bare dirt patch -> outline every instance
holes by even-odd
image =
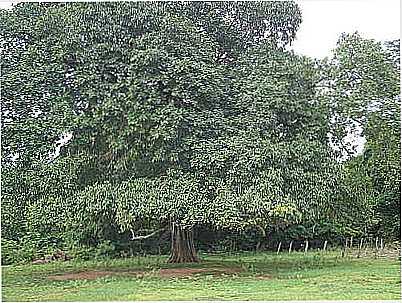
[[[53,275],[48,276],[47,278],[54,281],[75,280],[92,280],[103,277],[120,276],[129,276],[140,277],[152,275],[164,278],[184,277],[188,277],[199,274],[210,274],[215,276],[228,275],[233,275],[243,271],[241,268],[173,268],[169,269],[161,269],[157,271],[106,271],[94,270],[72,273],[68,273]]]

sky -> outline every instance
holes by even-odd
[[[300,0],[296,1],[301,9],[303,21],[297,34],[297,39],[293,44],[293,48],[295,52],[317,58],[322,58],[331,54],[331,50],[335,48],[338,38],[342,32],[351,33],[357,31],[365,38],[374,39],[380,41],[400,39],[400,0]]]

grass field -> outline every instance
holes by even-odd
[[[401,298],[400,260],[392,259],[357,258],[341,257],[337,251],[322,253],[317,252],[284,254],[264,253],[251,253],[216,255],[201,255],[203,262],[198,264],[165,264],[166,256],[148,257],[80,262],[76,261],[60,262],[38,265],[7,266],[2,268],[2,301],[104,301],[163,300],[319,300],[386,299],[397,300]]]

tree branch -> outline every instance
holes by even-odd
[[[131,240],[140,240],[149,238],[166,229],[164,228],[166,227],[159,229],[155,231],[150,234],[143,236],[135,236],[134,231],[132,230],[130,230],[132,234],[132,236]]]

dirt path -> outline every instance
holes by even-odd
[[[242,271],[244,271],[240,268],[187,268],[179,268],[175,269],[163,269],[159,270],[158,275],[161,277],[181,277],[190,276],[203,273],[208,274],[208,273],[216,276],[223,275],[231,275],[236,274]]]
[[[101,277],[120,276],[140,276],[144,272],[138,271],[128,271],[124,272],[114,271],[106,271],[90,270],[88,271],[72,273],[59,274],[55,275],[51,275],[47,277],[50,280],[58,281],[69,280],[91,280],[96,279]]]
[[[157,271],[116,271],[112,271],[90,270],[81,272],[60,274],[55,275],[51,275],[47,277],[50,280],[58,281],[71,280],[93,280],[101,277],[120,276],[129,276],[142,277],[148,275],[154,275],[158,276],[162,278],[183,277],[187,277],[199,274],[211,274],[215,276],[226,275],[233,275],[243,271],[241,268],[173,268],[169,269],[161,269]]]

